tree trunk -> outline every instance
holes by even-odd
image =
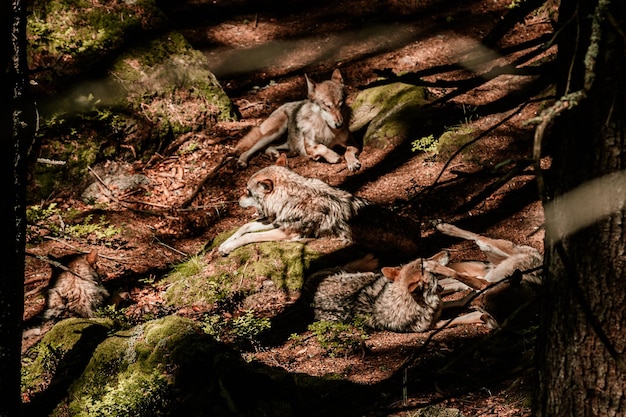
[[[623,208],[556,243],[546,239],[546,299],[537,355],[538,381],[534,407],[535,416],[626,416],[626,371],[624,364],[626,313],[626,215]],[[626,1],[612,0],[604,12],[596,13],[597,0],[562,0],[559,15],[562,31],[559,43],[559,79],[558,92],[560,96],[577,90],[586,91],[586,98],[556,119],[548,139],[553,157],[548,194],[551,200],[574,189],[586,181],[626,169],[626,25]],[[600,16],[601,37],[595,63],[585,58],[591,43],[593,16]],[[595,76],[590,84],[589,69],[594,69]],[[626,181],[617,192],[626,194]]]
[[[23,311],[24,259],[25,233],[25,211],[26,151],[33,135],[35,123],[31,104],[27,98],[26,29],[26,1],[22,0],[2,1],[0,13],[0,29],[2,33],[0,40],[0,53],[3,75],[0,85],[0,99],[3,104],[0,108],[0,179],[2,194],[0,201],[0,218],[2,233],[0,233],[0,265],[2,265],[2,275],[0,279],[0,391],[3,399],[0,403],[0,417],[19,416],[21,403],[20,389],[21,327]]]

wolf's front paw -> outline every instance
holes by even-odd
[[[265,150],[265,154],[273,158],[274,159],[278,159],[280,156],[281,155],[278,149],[272,146],[270,146]]]
[[[347,166],[349,170],[353,172],[358,171],[361,167],[361,162],[358,160],[353,160],[355,161],[347,162]]]
[[[455,228],[456,227],[452,225],[447,223],[440,223],[436,225],[437,230],[445,234],[449,234],[453,232]]]
[[[224,242],[218,247],[218,251],[222,256],[226,256],[230,254],[234,249],[236,249],[237,245],[234,240],[229,239]]]
[[[237,162],[238,167],[241,168],[246,168],[248,166],[247,161],[247,160],[240,157]]]

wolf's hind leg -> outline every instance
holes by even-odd
[[[239,155],[238,164],[241,167],[246,167],[249,159],[256,153],[277,140],[286,133],[288,126],[288,115],[279,108],[266,120],[258,127],[255,128],[244,137],[240,142],[241,143],[251,147]],[[237,148],[244,148],[244,145],[240,147],[238,144]]]

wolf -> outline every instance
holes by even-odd
[[[220,254],[227,255],[235,249],[246,244],[258,242],[288,240],[293,241],[311,238],[337,238],[348,244],[353,244],[371,249],[377,256],[388,256],[392,259],[406,260],[414,258],[420,249],[420,224],[412,219],[400,216],[391,211],[341,189],[333,187],[318,179],[304,177],[290,170],[286,165],[286,158],[283,153],[274,165],[259,170],[250,177],[247,183],[247,193],[240,198],[239,203],[242,208],[255,208],[260,218],[242,226],[217,248]]]
[[[507,240],[489,238],[442,222],[436,226],[439,231],[447,235],[473,241],[486,256],[487,261],[473,261],[459,262],[436,266],[435,272],[445,277],[439,281],[443,289],[442,294],[467,288],[481,291],[475,302],[477,310],[457,318],[455,323],[485,323],[491,328],[498,328],[507,320],[513,317],[520,308],[532,303],[537,299],[542,283],[541,267],[543,263],[543,257],[537,249],[524,245],[517,245]]]
[[[468,300],[442,301],[438,291],[438,280],[435,271],[449,262],[449,252],[442,251],[427,259],[418,258],[403,266],[391,267],[384,267],[378,272],[355,272],[362,268],[355,268],[352,263],[343,267],[323,270],[314,274],[306,280],[303,290],[303,299],[312,309],[316,320],[348,322],[357,317],[363,318],[366,325],[374,329],[398,332],[423,332],[443,326],[439,319],[443,310],[462,306]]]
[[[344,157],[349,171],[357,171],[362,166],[358,158],[359,148],[349,129],[349,109],[345,102],[345,91],[343,79],[340,71],[336,68],[330,79],[317,84],[305,75],[308,93],[307,99],[283,104],[277,109],[259,126],[254,128],[238,142],[233,153],[239,155],[238,162],[239,167],[246,167],[251,156],[264,148],[267,154],[278,157],[281,150],[295,152],[314,160],[322,159],[333,164],[338,163],[342,157],[332,149],[338,147],[345,148]],[[287,134],[285,142],[278,142]]]
[[[53,275],[47,293],[46,306],[43,316],[44,320],[57,319],[72,317],[93,317],[96,310],[102,306],[109,293],[103,285],[96,269],[98,254],[96,249],[87,254],[71,254],[59,259],[59,263],[66,266],[66,270],[53,266]]]

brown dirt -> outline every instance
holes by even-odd
[[[252,214],[235,204],[250,174],[272,162],[265,156],[256,156],[244,171],[228,165],[205,185],[189,209],[177,209],[204,176],[236,142],[249,126],[257,124],[283,102],[304,97],[304,72],[317,80],[325,79],[335,67],[341,68],[352,98],[360,88],[380,79],[381,72],[418,73],[412,79],[427,86],[436,103],[423,116],[423,136],[440,133],[452,126],[467,124],[480,139],[466,152],[452,159],[411,151],[410,143],[391,141],[385,148],[364,147],[361,157],[363,168],[351,174],[343,164],[331,165],[293,157],[289,163],[297,173],[318,178],[422,220],[425,240],[433,236],[432,220],[441,219],[492,236],[542,248],[542,213],[531,167],[521,169],[508,181],[490,188],[518,162],[531,157],[533,129],[523,122],[536,115],[546,102],[532,101],[543,89],[531,89],[538,76],[504,73],[492,79],[485,74],[499,66],[527,67],[554,53],[554,49],[543,50],[531,59],[525,55],[539,47],[532,41],[551,31],[548,9],[533,13],[507,31],[505,37],[491,47],[500,53],[487,57],[478,42],[505,20],[511,0],[486,0],[467,2],[349,0],[341,2],[283,3],[273,11],[271,2],[209,1],[196,0],[166,11],[194,46],[204,51],[214,65],[213,69],[241,114],[241,121],[220,123],[209,131],[198,133],[168,156],[156,159],[150,166],[135,163],[135,169],[151,178],[142,195],[111,202],[111,209],[102,213],[111,224],[124,226],[124,237],[106,245],[99,242],[46,239],[28,244],[30,253],[60,255],[75,249],[88,250],[95,245],[103,257],[100,267],[108,287],[130,290],[133,304],[131,311],[157,309],[159,293],[138,281],[161,273],[190,254],[198,253],[218,234],[249,221]],[[476,325],[441,331],[423,348],[429,334],[396,334],[374,331],[360,351],[336,358],[325,356],[313,338],[271,346],[244,355],[291,371],[319,375],[336,374],[359,384],[381,383],[388,393],[384,404],[372,404],[372,415],[410,415],[412,407],[438,402],[459,409],[467,416],[528,416],[532,372],[528,365],[529,346],[508,345],[486,338],[488,330]],[[36,295],[46,284],[50,271],[44,262],[27,258],[26,320],[42,311],[42,299]],[[469,244],[452,245],[455,258],[474,258],[481,256]],[[50,198],[64,208],[92,210],[76,198]],[[192,140],[202,145],[191,153],[182,151]],[[467,59],[479,56],[483,58],[471,64]]]

